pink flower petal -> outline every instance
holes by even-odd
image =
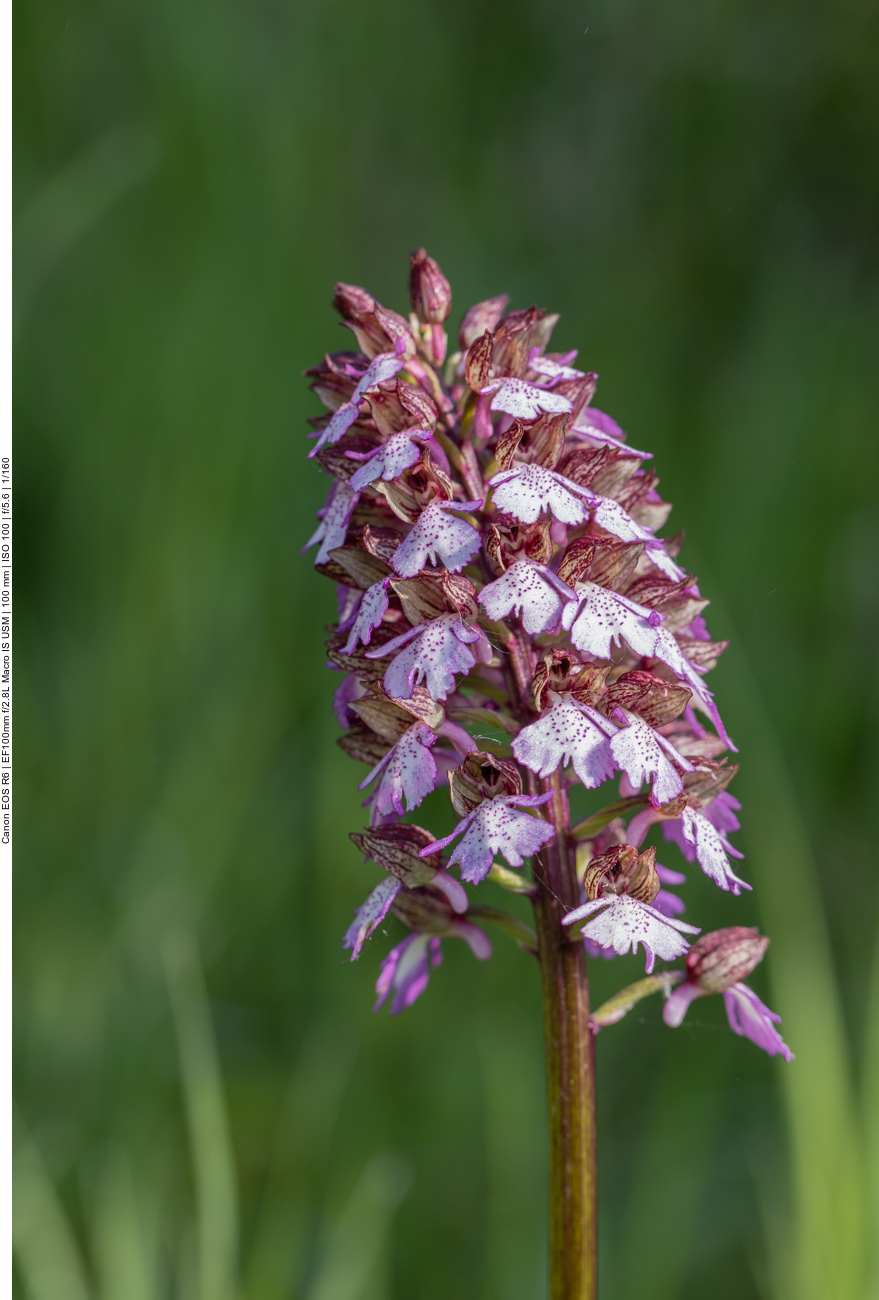
[[[666,1001],[663,1008],[663,1019],[666,1025],[675,1028],[682,1023],[691,1002],[704,994],[696,983],[686,981],[677,987]]]
[[[518,867],[554,836],[555,830],[551,824],[531,816],[519,808],[540,806],[553,796],[551,792],[540,796],[500,796],[487,800],[460,822],[453,832],[443,840],[432,843],[422,852],[422,856],[442,850],[463,832],[463,837],[449,860],[449,865],[460,862],[463,880],[476,884],[481,882],[490,871],[495,853],[500,851],[510,866]]]
[[[668,740],[660,735],[642,719],[626,709],[618,708],[614,711],[614,721],[627,723],[611,738],[610,747],[617,767],[626,773],[633,790],[637,791],[644,780],[653,777],[651,801],[656,808],[682,793],[683,781],[674,764],[680,765],[685,771],[694,771],[693,764],[677,752]]]
[[[465,503],[433,501],[422,513],[410,532],[397,549],[393,558],[393,566],[398,575],[405,578],[413,577],[426,567],[428,560],[435,566],[440,560],[451,572],[459,572],[480,547],[482,540],[477,529],[467,522],[447,513],[449,510],[475,508],[481,503]]]
[[[480,629],[468,627],[457,614],[449,614],[417,626],[390,642],[366,654],[371,658],[384,658],[408,641],[406,646],[393,660],[384,674],[384,687],[392,697],[407,699],[412,697],[415,685],[424,681],[433,700],[443,700],[455,687],[455,673],[469,673],[479,659],[486,663],[491,656],[490,646]],[[476,642],[476,656],[468,647]]]
[[[538,348],[532,348],[529,358],[529,365],[530,369],[552,381],[565,380],[572,380],[585,377],[585,373],[565,363],[573,359],[578,355],[576,351],[566,354],[564,361],[559,361],[540,355]]]
[[[436,741],[435,735],[425,724],[418,722],[409,728],[400,739],[359,785],[358,789],[363,790],[381,774],[379,786],[371,798],[376,813],[381,816],[395,813],[400,817],[403,813],[403,798],[408,812],[417,807],[434,788],[437,773],[436,764],[430,750]]]
[[[511,514],[524,523],[534,523],[543,511],[549,511],[561,522],[572,525],[583,524],[587,518],[587,511],[580,497],[586,491],[562,475],[538,465],[528,464],[514,466],[493,476],[489,483],[493,490],[493,500],[497,509]]]
[[[714,826],[705,815],[687,806],[681,815],[681,826],[684,839],[694,847],[697,860],[703,871],[722,889],[738,895],[742,888],[750,890],[751,886],[736,876],[729,862],[728,853],[739,859],[743,857]]]
[[[576,601],[576,594],[547,567],[526,558],[515,561],[501,577],[483,588],[478,598],[491,619],[498,621],[511,613],[521,613],[526,631],[532,635],[550,631],[558,627],[566,600]]]
[[[581,412],[576,426],[568,431],[570,437],[580,435],[582,439],[596,446],[610,445],[634,457],[642,459],[654,458],[652,454],[631,447],[626,443],[624,431],[610,416],[590,406]]]
[[[348,710],[348,704],[361,699],[367,692],[355,674],[346,674],[333,696],[333,708],[339,724],[344,730],[353,725],[354,715]]]
[[[589,917],[581,932],[584,937],[604,948],[612,948],[619,956],[638,949],[639,944],[643,947],[646,959],[646,972],[651,974],[657,957],[665,961],[673,961],[687,950],[689,946],[682,933],[699,933],[699,928],[663,915],[651,906],[631,898],[627,895],[601,898],[587,903],[567,914],[563,919],[565,926]]]
[[[781,1017],[766,1007],[752,990],[744,983],[737,983],[723,993],[724,1002],[730,1026],[736,1034],[747,1037],[770,1055],[781,1054],[787,1062],[795,1057],[773,1026],[781,1022]]]
[[[395,1015],[415,1002],[427,986],[429,975],[429,965],[438,966],[442,961],[441,946],[439,937],[422,934],[411,934],[392,949],[382,962],[376,985],[377,1000],[372,1010],[377,1011],[382,1007],[390,992],[394,993],[390,1010],[390,1015]]]
[[[320,541],[321,544],[314,561],[315,565],[326,563],[330,558],[329,554],[331,550],[344,545],[349,521],[359,499],[359,493],[351,491],[349,487],[340,481],[336,481],[331,489],[325,506],[318,512],[321,522],[315,532],[302,549],[302,554]]]
[[[517,760],[542,777],[548,776],[561,765],[571,761],[577,775],[584,786],[594,788],[613,775],[614,765],[609,739],[616,731],[615,727],[596,710],[577,701],[573,697],[555,695],[551,691],[550,698],[554,700],[550,708],[538,721],[523,728],[513,742],[512,747]]]
[[[368,646],[372,631],[380,625],[388,607],[388,589],[389,579],[385,578],[370,586],[363,594],[360,605],[349,634],[344,653],[348,655],[352,654],[359,641]]]
[[[309,453],[309,458],[313,458],[324,445],[331,445],[337,442],[357,419],[360,399],[368,389],[391,378],[401,370],[406,363],[405,358],[395,353],[380,353],[372,360],[357,385],[351,399],[338,408],[327,425],[321,432],[319,439]]]
[[[352,950],[351,962],[357,958],[367,937],[376,929],[387,913],[395,896],[401,887],[401,882],[392,876],[388,876],[371,892],[365,902],[355,911],[355,919],[349,927],[343,939],[344,948]]]
[[[491,410],[504,412],[516,418],[527,420],[536,420],[542,413],[555,414],[569,413],[572,409],[572,403],[562,395],[550,392],[526,381],[515,378],[502,378],[493,381],[480,390],[482,395],[494,394],[491,403]]]
[[[349,481],[350,487],[358,492],[377,479],[392,481],[418,461],[421,454],[421,447],[411,439],[417,435],[426,438],[430,436],[429,431],[419,429],[404,431],[393,435],[382,445],[364,457],[364,463],[354,474]]]
[[[611,658],[611,645],[619,645],[624,638],[636,655],[657,658],[668,665],[676,675],[687,683],[717,726],[718,734],[730,748],[734,748],[724,728],[713,702],[713,697],[699,674],[683,653],[673,635],[660,625],[662,616],[618,593],[589,582],[577,583],[578,604],[568,603],[563,612],[562,625],[570,634],[573,645],[580,650],[600,658]]]

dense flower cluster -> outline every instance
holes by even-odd
[[[399,316],[358,287],[338,283],[333,301],[360,349],[332,353],[306,374],[329,413],[312,420],[316,441],[310,454],[333,480],[309,547],[316,546],[315,568],[338,584],[338,620],[328,642],[329,665],[343,674],[334,696],[343,750],[370,767],[363,782],[371,824],[351,838],[385,874],[357,911],[344,940],[353,958],[390,912],[411,930],[383,961],[376,992],[396,1012],[417,998],[440,959],[442,938],[461,937],[479,960],[491,956],[490,942],[476,920],[495,921],[516,934],[516,924],[497,909],[475,906],[452,868],[471,886],[488,879],[526,894],[531,883],[514,872],[559,835],[576,858],[583,902],[565,916],[593,955],[612,956],[643,948],[647,968],[687,955],[687,976],[665,1004],[666,1023],[679,1025],[693,997],[723,992],[732,1027],[772,1052],[789,1053],[773,1028],[773,1016],[740,980],[766,949],[750,932],[722,931],[688,945],[698,928],[680,919],[685,904],[664,886],[685,881],[642,845],[653,824],[725,892],[751,888],[733,869],[737,801],[726,790],[737,769],[726,757],[734,749],[704,678],[727,644],[710,640],[703,616],[707,602],[678,558],[681,537],[659,537],[672,507],[661,499],[651,454],[631,448],[621,427],[592,405],[597,375],[575,368],[576,353],[547,352],[557,317],[537,308],[508,312],[506,296],[478,303],[463,316],[456,350],[446,356],[451,289],[434,261],[421,249],[411,257],[409,317]],[[459,824],[443,841],[403,819],[440,784],[447,784]],[[571,827],[567,791],[576,782],[590,790],[616,778],[620,788],[608,808]],[[704,963],[732,934],[748,960]]]

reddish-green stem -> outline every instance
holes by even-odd
[[[553,789],[555,796],[548,806],[558,835],[533,862],[538,893],[534,906],[543,987],[549,1144],[549,1300],[595,1300],[597,1289],[597,1192],[594,1045],[589,1023],[589,995],[584,945],[566,932],[560,923],[564,913],[579,903],[573,847],[569,838],[567,799],[557,774],[543,783],[545,790]]]

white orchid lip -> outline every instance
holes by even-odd
[[[518,378],[500,378],[492,381],[479,390],[482,396],[492,395],[491,409],[525,420],[535,420],[542,414],[566,414],[571,412],[572,404],[568,398]]]
[[[526,632],[536,634],[552,631],[559,626],[567,602],[578,600],[576,593],[547,566],[526,557],[516,560],[497,580],[483,587],[479,595],[479,600],[492,620],[498,621],[513,612],[521,615]]]
[[[367,658],[383,658],[396,655],[384,675],[384,686],[390,696],[401,699],[412,698],[415,686],[424,681],[432,699],[436,701],[444,700],[455,685],[455,674],[467,674],[478,662],[489,663],[492,657],[491,647],[481,629],[468,626],[457,614],[448,614],[411,628],[378,648],[366,652]]]
[[[447,847],[459,836],[463,837],[449,859],[449,866],[460,862],[463,880],[476,884],[484,880],[490,871],[495,853],[500,851],[510,866],[519,867],[556,833],[552,824],[538,819],[521,810],[542,806],[552,798],[552,791],[539,796],[514,795],[500,796],[485,800],[458,824],[453,832],[444,839],[432,842],[419,854],[426,857]]]
[[[685,953],[689,945],[682,935],[700,933],[699,928],[665,915],[649,904],[643,903],[624,894],[592,900],[569,912],[563,919],[562,925],[570,925],[583,920],[582,935],[603,948],[611,948],[619,957],[642,946],[645,953],[647,975],[652,972],[657,957],[670,962]]]
[[[482,506],[482,500],[461,502],[436,499],[425,508],[410,532],[397,549],[393,558],[393,567],[399,577],[413,578],[430,563],[435,566],[440,562],[451,572],[460,572],[481,546],[480,532],[465,520],[457,519],[450,511],[470,512]]]

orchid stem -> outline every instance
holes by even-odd
[[[557,773],[543,784],[559,796],[550,803],[558,834],[534,860],[534,877],[539,891],[534,906],[542,978],[545,1035],[549,1150],[549,1300],[595,1300],[597,1289],[597,1192],[594,1044],[590,1027],[589,998],[585,951],[582,942],[572,942],[561,925],[562,915],[579,902],[574,858],[561,809],[566,802]]]

